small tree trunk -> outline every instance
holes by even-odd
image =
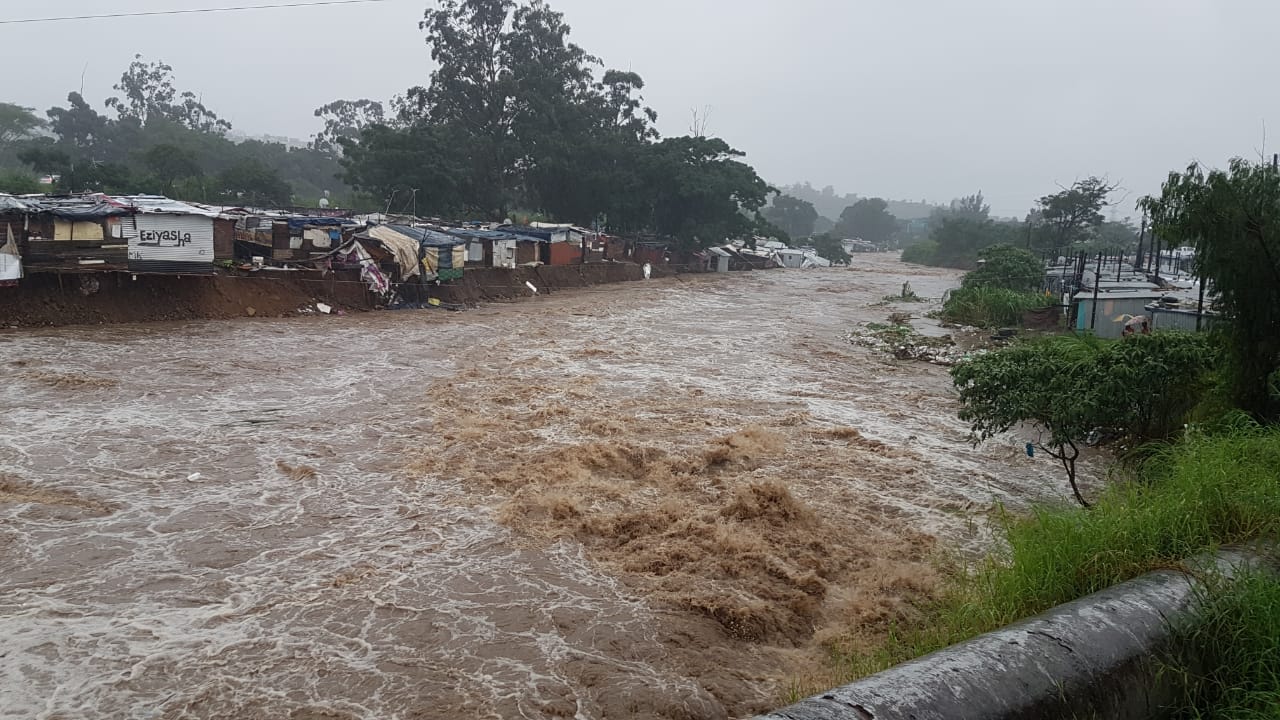
[[[1060,461],[1067,473],[1069,483],[1076,501],[1084,508],[1090,508],[1091,504],[1083,497],[1077,482],[1076,461],[1079,456],[1078,447],[1071,441],[1062,446],[1058,446],[1056,452],[1045,447],[1041,446],[1046,453]],[[1070,454],[1066,451],[1070,447]]]

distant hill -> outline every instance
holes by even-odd
[[[816,189],[808,181],[787,186],[779,186],[781,192],[807,201],[813,204],[819,215],[834,220],[838,219],[845,208],[855,203],[863,197],[853,193],[841,195],[837,194],[832,186],[827,186],[820,190]],[[901,220],[926,219],[934,209],[941,206],[923,201],[892,200],[886,199],[889,212]]]

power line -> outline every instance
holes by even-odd
[[[221,7],[155,11],[144,11],[90,15],[16,19],[0,19],[0,25],[42,23],[68,21],[170,15],[210,13],[273,9],[362,4],[390,2],[394,0],[311,0],[305,2]]]

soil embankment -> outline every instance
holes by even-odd
[[[128,273],[69,274],[37,273],[24,278],[18,288],[0,289],[0,327],[53,326],[246,317],[285,317],[312,312],[317,301],[350,312],[370,311],[379,305],[377,300],[353,270],[323,277],[315,272],[260,272],[254,273],[222,272],[206,276],[136,275]],[[425,286],[425,295],[450,303],[473,305],[485,302],[504,302],[535,295],[526,283],[530,283],[543,295],[559,290],[644,279],[642,268],[634,263],[607,263],[580,265],[469,269],[462,279],[450,283]],[[675,274],[670,268],[654,267],[652,277],[665,277]]]

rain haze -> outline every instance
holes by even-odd
[[[709,115],[708,131],[729,141],[773,184],[808,181],[844,193],[941,202],[982,189],[997,216],[1022,216],[1038,196],[1080,177],[1105,174],[1136,196],[1154,191],[1165,174],[1194,158],[1213,164],[1263,151],[1264,123],[1280,119],[1280,98],[1264,90],[1278,54],[1269,36],[1280,21],[1280,5],[1262,1],[1177,0],[1113,2],[942,1],[874,2],[659,0],[644,3],[557,0],[551,5],[566,14],[575,41],[613,67],[636,71],[646,80],[645,100],[660,113],[659,128],[668,135],[688,131],[694,109]],[[180,87],[194,90],[240,132],[306,138],[320,128],[311,110],[337,98],[387,99],[414,84],[426,84],[432,65],[418,23],[426,5],[420,0],[393,0],[374,4],[0,26],[8,62],[38,64],[40,81],[9,84],[6,100],[45,110],[83,82],[86,98],[99,106],[135,52],[173,65]],[[5,2],[4,19],[103,13],[102,3],[76,0],[58,3]],[[132,12],[227,5],[207,0],[129,0],[109,10]],[[49,36],[58,36],[58,52],[49,52]],[[1133,212],[1131,198],[1117,212]]]

